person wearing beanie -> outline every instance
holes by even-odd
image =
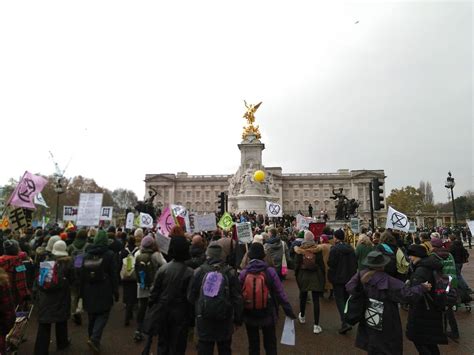
[[[311,292],[313,307],[313,313],[314,317],[313,330],[313,334],[320,334],[322,331],[319,320],[320,316],[320,307],[319,298],[323,295],[325,287],[325,268],[321,246],[316,244],[314,240],[314,234],[310,231],[305,231],[303,243],[299,247],[295,247],[295,276],[299,290],[300,310],[298,317],[300,323],[305,324],[306,320],[305,313],[308,296],[308,292]]]
[[[344,230],[339,229],[334,232],[335,244],[330,250],[328,261],[328,280],[332,283],[334,291],[334,295],[341,322],[341,327],[338,333],[343,334],[352,329],[352,326],[344,322],[344,307],[349,296],[346,290],[345,285],[357,271],[357,260],[353,247],[344,242],[345,237]]]
[[[265,262],[265,252],[262,244],[254,242],[249,248],[248,255],[250,262],[240,273],[239,279],[244,300],[243,322],[245,323],[246,327],[249,345],[249,354],[255,354],[259,353],[260,346],[259,335],[260,329],[262,330],[264,347],[267,354],[276,354],[277,350],[275,327],[278,317],[277,313],[278,305],[281,305],[286,315],[292,319],[296,319],[296,317],[276,271]],[[270,295],[265,312],[257,312],[253,310],[249,306],[245,307],[245,304],[249,304],[255,302],[252,293],[252,287],[248,287],[252,284],[252,278],[259,274],[263,274]]]
[[[56,235],[52,236],[48,239],[48,240],[46,248],[46,252],[51,253],[53,248],[53,246],[57,241],[62,240],[60,236]]]
[[[134,269],[135,267],[134,261],[139,248],[136,243],[136,239],[134,235],[129,235],[126,246],[120,253],[120,266],[121,270],[128,270],[127,274],[121,274],[121,279],[123,291],[123,302],[125,305],[125,318],[124,325],[128,327],[133,316],[133,310],[138,302],[137,297],[137,289],[136,274]],[[130,254],[131,258],[126,259]],[[130,265],[126,263],[130,263]]]
[[[205,246],[203,239],[199,234],[195,234],[192,238],[192,240],[189,252],[190,254],[190,259],[186,260],[185,264],[190,267],[194,270],[200,266],[205,262],[206,258],[205,251],[206,251]]]
[[[68,246],[67,251],[71,257],[73,261],[75,276],[75,282],[71,286],[71,315],[74,322],[78,325],[82,325],[82,318],[81,314],[83,310],[82,304],[79,297],[80,290],[79,289],[80,273],[82,266],[82,260],[85,254],[85,251],[88,244],[87,241],[87,229],[80,229],[77,233],[71,245]]]
[[[248,253],[249,246],[248,247],[248,244],[245,245],[246,251],[242,259],[240,264],[240,268],[241,270],[245,268],[248,264],[250,260]],[[254,236],[252,244],[254,243],[258,243],[262,245],[263,247],[264,241],[263,236],[258,234]],[[270,256],[265,253],[264,257],[265,261],[268,265],[273,267],[272,258],[271,260]]]
[[[436,256],[442,264],[442,272],[452,278],[451,287],[458,289],[458,281],[456,267],[454,259],[447,249],[444,248],[442,239],[435,236],[433,238],[433,234],[440,235],[437,233],[432,233],[431,243],[433,248],[432,255]],[[446,317],[450,326],[450,331],[446,333],[450,339],[457,340],[459,337],[459,332],[457,323],[454,312],[451,306],[446,311]]]
[[[379,251],[374,250],[369,252],[362,262],[363,268],[351,278],[351,280],[346,284],[346,288],[349,294],[356,296],[361,294],[361,286],[363,289],[363,299],[371,313],[376,314],[384,313],[378,318],[374,316],[371,323],[364,321],[359,322],[355,345],[359,348],[369,353],[378,354],[403,354],[403,334],[400,316],[399,312],[398,303],[405,303],[416,302],[422,298],[425,293],[429,292],[431,285],[427,283],[411,286],[391,276],[384,271],[386,266],[390,261],[390,257],[385,255]],[[372,306],[374,300],[383,305],[382,310],[378,312],[377,308]],[[381,319],[381,323],[376,321]]]
[[[20,250],[19,243],[14,239],[7,239],[2,243],[4,248],[5,254],[0,256],[0,266],[9,276],[15,306],[24,303],[25,298],[29,297],[30,293],[27,281],[27,274],[26,270],[23,266],[29,259],[26,253]]]
[[[100,349],[100,343],[103,331],[107,323],[114,299],[117,303],[119,299],[118,284],[118,266],[116,262],[115,254],[109,249],[107,233],[104,230],[100,229],[95,236],[92,244],[86,247],[81,276],[81,294],[84,309],[88,314],[88,331],[89,339],[87,343],[94,353],[99,353]]]
[[[70,286],[74,281],[74,275],[72,259],[67,252],[67,245],[64,240],[58,239],[52,246],[51,254],[47,257],[46,262],[50,262],[54,263],[54,269],[57,274],[57,284],[55,288],[49,289],[44,289],[38,281],[37,294],[38,326],[36,339],[34,347],[34,354],[48,354],[51,336],[51,330],[52,324],[55,324],[56,340],[58,351],[68,348],[71,342],[68,336],[68,322],[71,312],[71,295]]]
[[[169,252],[172,260],[158,269],[151,294],[149,300],[149,310],[144,327],[149,335],[145,350],[142,352],[148,354],[151,346],[152,337],[158,334],[158,339],[157,354],[185,354],[186,350],[188,334],[188,330],[192,322],[192,304],[188,302],[187,295],[188,286],[193,276],[193,270],[184,263],[189,257],[189,243],[185,236],[173,236],[170,241]]]
[[[216,343],[220,353],[230,354],[232,338],[234,327],[242,325],[242,298],[240,290],[240,285],[235,270],[223,261],[223,255],[222,247],[216,242],[209,245],[206,252],[207,258],[205,263],[195,270],[190,286],[188,297],[190,303],[195,305],[196,327],[199,340],[198,345],[198,354],[212,354],[214,346]],[[228,297],[227,309],[219,311],[228,315],[225,319],[220,318],[218,320],[204,305],[205,296],[201,291],[205,284],[212,289],[215,283],[219,283],[218,289],[213,291],[208,289],[208,292],[217,292],[216,297]],[[221,282],[225,282],[223,287]],[[214,276],[208,280],[208,277]]]
[[[291,262],[288,245],[278,236],[277,228],[269,228],[269,238],[264,245],[265,251],[266,253],[272,261],[272,264],[275,268],[281,280],[285,278],[282,271],[283,267],[283,256],[285,256],[287,263]]]
[[[141,240],[140,249],[135,255],[135,269],[137,281],[137,290],[138,308],[136,320],[137,326],[133,340],[138,343],[144,339],[143,328],[143,323],[150,295],[150,291],[157,271],[161,266],[166,264],[166,261],[162,254],[158,250],[158,246],[152,234],[148,234]]]
[[[439,354],[438,344],[447,344],[447,337],[444,330],[444,320],[443,313],[433,302],[431,297],[425,297],[416,302],[411,304],[408,314],[406,333],[407,338],[412,341],[420,354]],[[434,255],[428,255],[426,247],[422,245],[411,244],[408,248],[407,252],[412,265],[413,272],[411,273],[409,281],[411,286],[415,286],[426,282],[435,285],[434,272],[442,273],[442,264],[438,257]]]

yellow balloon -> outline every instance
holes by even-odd
[[[264,181],[265,177],[265,172],[261,170],[257,170],[256,172],[255,170],[254,176],[254,180],[258,182],[260,182]]]

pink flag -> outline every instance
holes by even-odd
[[[22,178],[11,195],[7,205],[9,204],[16,207],[20,207],[32,209],[35,209],[34,198],[36,194],[40,193],[48,181],[44,178],[40,176],[32,174],[26,171]]]
[[[168,205],[163,211],[158,221],[158,227],[161,233],[167,237],[168,237],[171,230],[176,224],[173,216],[169,207]]]

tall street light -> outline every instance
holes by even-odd
[[[446,180],[445,186],[446,188],[451,190],[451,197],[453,208],[454,222],[454,226],[457,226],[457,219],[455,205],[453,190],[455,183],[454,179],[452,176],[451,172],[448,172],[448,176]]]
[[[59,211],[59,197],[64,191],[63,187],[61,183],[61,178],[59,175],[56,180],[56,184],[54,190],[57,194],[56,209],[56,215],[55,222],[58,223]]]

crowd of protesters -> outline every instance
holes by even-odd
[[[271,221],[261,215],[244,213],[233,216],[234,221],[251,221],[254,235],[252,244],[240,244],[232,231],[188,234],[178,225],[171,230],[169,248],[166,253],[160,250],[153,231],[144,229],[126,230],[114,227],[63,230],[57,227],[29,229],[20,235],[9,230],[2,231],[0,246],[0,354],[5,353],[6,339],[15,319],[15,307],[28,303],[35,304],[38,324],[34,351],[37,355],[48,354],[53,323],[56,334],[56,345],[59,350],[73,347],[68,330],[69,318],[80,327],[84,322],[83,316],[87,315],[88,344],[92,352],[100,354],[102,335],[106,328],[112,306],[121,299],[124,304],[123,327],[131,327],[131,339],[143,344],[143,354],[150,354],[155,337],[158,354],[184,354],[188,345],[188,333],[193,327],[198,354],[212,354],[215,346],[220,354],[231,354],[233,332],[244,324],[247,332],[249,354],[260,354],[260,330],[266,354],[277,354],[276,326],[280,305],[285,315],[304,325],[311,317],[313,333],[320,334],[324,326],[320,321],[320,299],[326,296],[335,301],[341,322],[339,334],[350,332],[354,324],[347,321],[346,310],[349,296],[361,292],[383,314],[382,321],[375,326],[365,319],[358,324],[356,346],[374,354],[383,353],[402,354],[403,346],[399,304],[408,307],[406,334],[421,354],[439,354],[437,344],[446,344],[449,338],[458,339],[460,334],[451,305],[440,310],[432,293],[437,283],[436,274],[449,274],[453,279],[452,287],[458,290],[457,303],[469,302],[471,290],[462,275],[462,267],[470,257],[462,241],[462,234],[457,236],[446,230],[406,234],[390,230],[369,231],[363,227],[356,239],[349,243],[344,230],[325,227],[321,235],[315,236],[311,231],[297,230],[294,218],[289,216]],[[288,300],[284,285],[289,269],[293,271],[299,291],[299,308],[296,314]],[[312,302],[313,314],[308,318],[308,302]],[[445,322],[449,323],[450,331],[445,333]]]

